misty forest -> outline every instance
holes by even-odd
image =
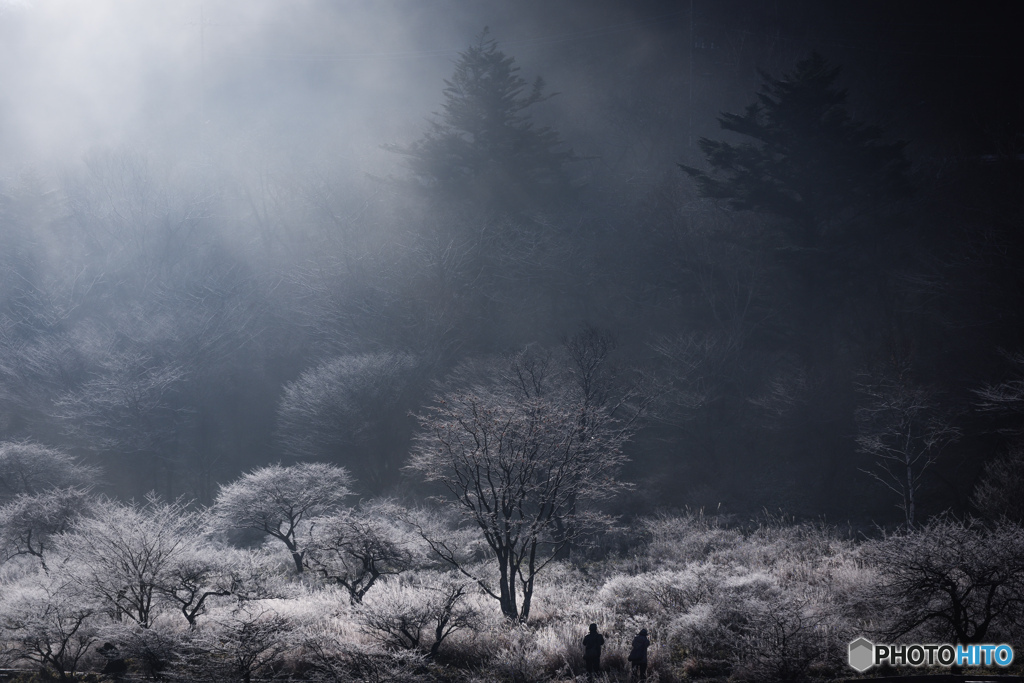
[[[1024,84],[1017,3],[815,2],[808,0],[294,0],[89,0],[0,0],[0,680],[348,681],[834,681],[949,669],[877,667],[859,675],[848,662],[848,643],[861,636],[878,643],[1024,644]],[[599,663],[582,643],[592,623],[604,638]],[[961,668],[975,674],[1024,672],[1022,663]]]

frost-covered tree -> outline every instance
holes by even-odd
[[[86,366],[73,335],[45,327],[30,339],[25,339],[19,322],[0,317],[0,429],[11,436],[39,434],[52,428],[52,404],[84,377]],[[33,308],[32,313],[45,316],[49,311]],[[65,311],[54,315],[63,316]]]
[[[66,576],[40,573],[26,578],[17,583],[6,585],[0,598],[0,640],[4,654],[16,661],[28,661],[49,669],[58,675],[61,681],[77,680],[76,672],[80,663],[98,639],[100,623],[98,617],[101,611],[100,605],[82,595],[75,584],[69,582]]]
[[[879,596],[886,606],[889,620],[885,628],[887,637],[899,638],[913,632],[937,642],[968,643],[999,642],[1024,624],[1024,530],[1016,524],[1002,523],[989,528],[973,520],[962,521],[944,517],[934,519],[917,530],[903,530],[867,547],[864,552],[880,574]]]
[[[270,609],[257,605],[241,603],[230,613],[219,615],[199,630],[192,633],[176,657],[173,669],[186,680],[211,683],[230,680],[248,683],[255,677],[259,678],[271,673],[281,662],[283,656],[292,645],[290,638],[293,626],[288,618]]]
[[[96,502],[90,514],[75,521],[70,531],[55,539],[55,550],[72,561],[68,568],[71,583],[79,587],[81,594],[99,603],[117,622],[126,619],[142,628],[148,628],[152,625],[162,592],[174,583],[172,572],[184,555],[202,542],[202,524],[200,515],[188,511],[182,502],[166,503],[151,497],[143,504],[124,504],[105,499]]]
[[[306,567],[327,581],[347,589],[353,604],[361,602],[368,591],[383,577],[396,576],[412,567],[416,556],[415,539],[401,520],[402,512],[393,503],[382,501],[361,504],[358,508],[342,510],[333,515],[310,520],[304,560]]]
[[[1016,445],[1006,454],[987,463],[972,495],[972,503],[985,517],[995,520],[1004,517],[1019,524],[1024,522],[1024,498],[1020,495],[1024,488],[1024,446]]]
[[[1013,367],[1013,374],[1003,381],[987,385],[975,392],[979,399],[977,405],[979,410],[992,413],[1013,415],[1018,417],[1024,413],[1024,353],[1019,353],[1006,354],[1007,359]]]
[[[52,538],[68,530],[78,517],[89,510],[92,501],[84,490],[73,488],[50,490],[32,494],[21,494],[0,507],[0,564],[16,556],[31,556],[37,558],[44,570],[48,569],[46,558],[50,555]]]
[[[1018,522],[1024,521],[1024,504],[1019,493],[1024,485],[1024,392],[1024,353],[1004,353],[1013,368],[1010,376],[1002,381],[987,385],[975,391],[977,396],[976,409],[982,412],[1001,419],[1002,424],[997,428],[1010,439],[1008,452],[986,464],[973,495],[972,502],[985,516],[994,519],[1004,516]]]
[[[607,407],[590,401],[564,373],[557,372],[549,357],[521,353],[507,360],[478,366],[462,381],[443,393],[420,418],[421,430],[408,468],[430,482],[437,482],[447,490],[447,505],[482,535],[497,567],[497,583],[471,571],[446,538],[423,534],[435,553],[477,581],[483,590],[498,601],[507,619],[527,621],[536,579],[562,548],[609,522],[594,506],[627,487],[617,478],[620,467],[627,460],[621,449],[630,434],[629,425],[617,419]]]
[[[802,586],[795,590],[769,590],[755,599],[748,599],[736,627],[737,634],[733,653],[734,667],[751,680],[792,681],[807,681],[815,667],[821,670],[844,643],[834,611],[821,601],[807,596],[807,586]]]
[[[191,538],[185,547],[171,559],[157,590],[164,600],[178,609],[194,630],[199,617],[207,612],[210,598],[232,595],[250,579],[246,571],[248,558],[240,558],[244,551],[226,549],[200,539]]]
[[[385,477],[394,475],[400,460],[407,453],[409,426],[407,416],[408,394],[416,379],[417,361],[408,354],[392,352],[341,356],[329,359],[306,371],[296,380],[286,384],[278,409],[278,440],[286,454],[298,460],[327,460],[344,463],[360,481],[380,484]]]
[[[339,511],[345,498],[350,495],[351,478],[344,468],[322,463],[302,463],[292,466],[272,465],[256,469],[244,475],[236,481],[221,487],[213,508],[213,514],[227,527],[256,530],[281,541],[291,553],[297,572],[303,573],[305,549],[300,548],[299,527],[302,522]]]
[[[856,441],[860,451],[873,457],[874,461],[865,472],[898,495],[897,507],[903,511],[908,528],[915,524],[923,475],[936,461],[943,448],[960,437],[961,431],[942,410],[935,390],[915,383],[904,371],[894,376],[875,378],[860,385],[859,390],[864,399],[857,410],[858,434]]]
[[[76,388],[66,393],[56,402],[55,413],[69,435],[78,440],[81,445],[96,451],[109,451],[134,457],[150,467],[153,486],[165,486],[168,461],[172,458],[171,445],[176,435],[183,410],[177,403],[175,395],[188,375],[183,365],[156,358],[150,349],[140,348],[122,350],[114,338],[95,339],[89,346],[97,361],[91,377]]]
[[[30,442],[0,442],[0,503],[22,494],[33,494],[54,488],[87,487],[95,483],[98,477],[98,469],[85,465],[61,450]]]
[[[466,599],[473,589],[471,584],[459,574],[428,572],[409,578],[387,579],[379,590],[358,608],[358,616],[367,632],[387,647],[397,649],[425,649],[430,642],[429,656],[436,656],[444,640],[455,631],[474,627],[478,622],[477,614]]]

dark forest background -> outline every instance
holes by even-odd
[[[915,503],[920,518],[947,509],[975,511],[977,485],[1020,477],[1024,289],[1020,273],[1024,211],[1020,23],[1014,4],[734,2],[413,3],[296,3],[286,14],[263,4],[185,3],[165,25],[152,18],[138,32],[181,36],[159,61],[109,59],[96,74],[135,74],[134,85],[89,82],[90,98],[18,74],[23,63],[51,59],[78,81],[70,57],[39,37],[53,19],[37,6],[10,5],[0,13],[8,89],[0,108],[0,441],[44,443],[102,467],[106,492],[138,500],[148,491],[211,503],[219,486],[260,465],[319,459],[349,468],[360,495],[418,496],[420,483],[403,471],[419,412],[466,361],[523,350],[572,355],[573,343],[601,349],[601,391],[635,397],[645,408],[623,475],[638,486],[616,503],[627,514],[684,506],[746,514],[763,508],[861,522],[903,520],[902,499],[885,482],[893,453],[914,453]],[[472,68],[495,69],[517,90],[504,100],[473,99]],[[504,115],[506,140],[470,127]],[[380,48],[337,41],[341,28]]]

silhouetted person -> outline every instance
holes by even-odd
[[[643,628],[632,641],[632,648],[628,658],[632,666],[632,679],[638,681],[647,679],[647,651],[650,645],[650,641],[648,637],[648,631]]]
[[[584,656],[588,681],[593,681],[593,673],[600,673],[600,660],[602,647],[604,643],[604,636],[598,632],[596,624],[592,623],[589,627],[589,634],[583,638]]]

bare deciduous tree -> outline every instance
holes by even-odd
[[[389,648],[406,649],[418,649],[425,646],[427,632],[433,637],[429,652],[430,657],[436,656],[443,641],[455,631],[472,627],[478,622],[476,612],[464,602],[471,589],[465,578],[457,574],[420,574],[415,580],[408,582],[398,579],[387,582],[382,591],[360,606],[359,615],[367,631]]]
[[[1011,378],[998,383],[985,386],[975,392],[979,399],[976,407],[980,410],[999,414],[1024,415],[1024,353],[1004,354],[1016,370],[1015,375]],[[1016,424],[1010,431],[1015,434],[1020,434],[1021,426]]]
[[[891,619],[885,630],[888,637],[901,637],[918,629],[925,629],[924,637],[937,637],[939,642],[968,643],[988,642],[1006,634],[1006,628],[1020,626],[1024,612],[1024,530],[1014,524],[1001,524],[988,528],[975,521],[962,522],[949,518],[936,518],[917,530],[904,530],[867,547],[866,556],[876,565],[881,576],[880,597],[890,609]]]
[[[344,468],[322,463],[301,463],[290,467],[274,465],[256,469],[220,489],[213,510],[222,523],[229,527],[257,530],[281,541],[291,553],[297,572],[302,573],[304,568],[303,557],[306,550],[300,549],[298,534],[300,524],[313,518],[340,511],[342,502],[350,493],[351,478]]]
[[[60,450],[29,442],[0,442],[0,502],[9,500],[20,494],[34,494],[49,489],[76,486],[88,486],[96,481],[98,474],[96,468],[82,464],[76,459]]]
[[[25,579],[19,584],[4,586],[4,594],[0,600],[0,634],[4,642],[3,651],[14,660],[30,661],[53,670],[62,681],[78,680],[75,675],[79,664],[99,637],[96,616],[99,611],[98,605],[82,597],[66,577],[38,574]]]
[[[281,661],[282,657],[291,645],[289,637],[294,627],[288,618],[270,609],[261,606],[242,603],[229,614],[219,616],[201,630],[194,632],[181,652],[177,653],[176,670],[187,680],[200,682],[233,680],[248,683],[254,678],[269,674]]]
[[[420,418],[421,428],[409,468],[431,482],[439,482],[448,492],[446,503],[482,534],[497,564],[498,585],[472,572],[444,539],[424,534],[433,551],[479,583],[482,589],[497,600],[507,619],[527,621],[536,578],[563,547],[610,521],[591,507],[627,487],[616,476],[626,458],[621,449],[630,435],[629,425],[613,417],[608,409],[587,401],[564,375],[559,376],[546,358],[520,354],[505,361],[485,364],[466,376],[478,376],[470,384],[448,390]]]
[[[172,558],[162,580],[157,586],[158,593],[168,602],[178,608],[192,629],[196,628],[198,617],[206,613],[209,598],[232,595],[245,580],[246,563],[238,561],[237,555],[245,551],[231,551],[222,547],[216,547],[199,539],[189,539],[193,542]]]
[[[812,667],[828,660],[828,655],[841,645],[836,634],[834,618],[812,598],[779,591],[768,591],[763,600],[751,601],[750,610],[740,627],[734,654],[737,668],[753,680],[804,681],[809,678]]]
[[[986,517],[992,519],[1006,518],[1017,523],[1024,523],[1024,499],[1021,494],[1024,489],[1024,447],[1016,445],[1005,455],[987,463],[972,495],[972,503]]]
[[[856,440],[859,450],[874,457],[873,467],[864,471],[899,496],[898,508],[903,511],[908,528],[913,527],[916,520],[916,508],[924,474],[935,462],[944,447],[960,437],[961,432],[941,410],[936,393],[933,389],[914,383],[903,371],[892,377],[883,377],[861,384],[859,390],[865,399],[856,414],[859,430]]]
[[[98,344],[89,350],[97,359],[93,376],[77,388],[64,394],[55,404],[56,417],[62,421],[66,432],[86,447],[96,451],[110,451],[135,457],[150,465],[153,486],[164,490],[173,456],[170,445],[176,436],[183,410],[174,399],[174,394],[186,379],[187,371],[180,364],[159,360],[145,350],[121,350],[117,341],[112,337],[94,340]]]
[[[96,502],[90,515],[77,519],[71,530],[56,539],[55,549],[72,561],[66,568],[71,582],[79,587],[82,594],[90,596],[103,606],[115,620],[120,621],[126,618],[143,629],[151,627],[161,590],[172,582],[171,570],[188,549],[201,543],[201,521],[199,515],[187,511],[181,501],[166,504],[151,496],[144,505],[132,504],[126,505],[105,499]]]
[[[38,559],[44,571],[48,570],[46,558],[50,551],[51,541],[54,536],[67,531],[77,518],[88,509],[90,501],[86,492],[75,488],[55,489],[33,494],[21,494],[8,503],[0,507],[0,564],[16,556],[31,556]]]
[[[409,430],[406,395],[415,377],[417,362],[412,356],[402,353],[375,353],[341,356],[330,359],[303,373],[298,379],[285,385],[284,394],[278,408],[278,439],[285,453],[297,459],[326,459],[346,463],[364,485],[368,479],[378,484],[390,465],[397,470],[397,457],[405,455]]]
[[[28,341],[18,330],[19,324],[0,315],[0,428],[7,434],[38,434],[51,425],[52,402],[71,389],[82,379],[85,364],[72,335],[49,330]]]
[[[366,503],[355,509],[344,510],[332,516],[316,519],[311,522],[304,560],[307,567],[326,580],[347,589],[352,604],[360,603],[366,594],[381,577],[398,575],[413,566],[414,554],[409,533],[399,528],[401,514],[391,502]]]

